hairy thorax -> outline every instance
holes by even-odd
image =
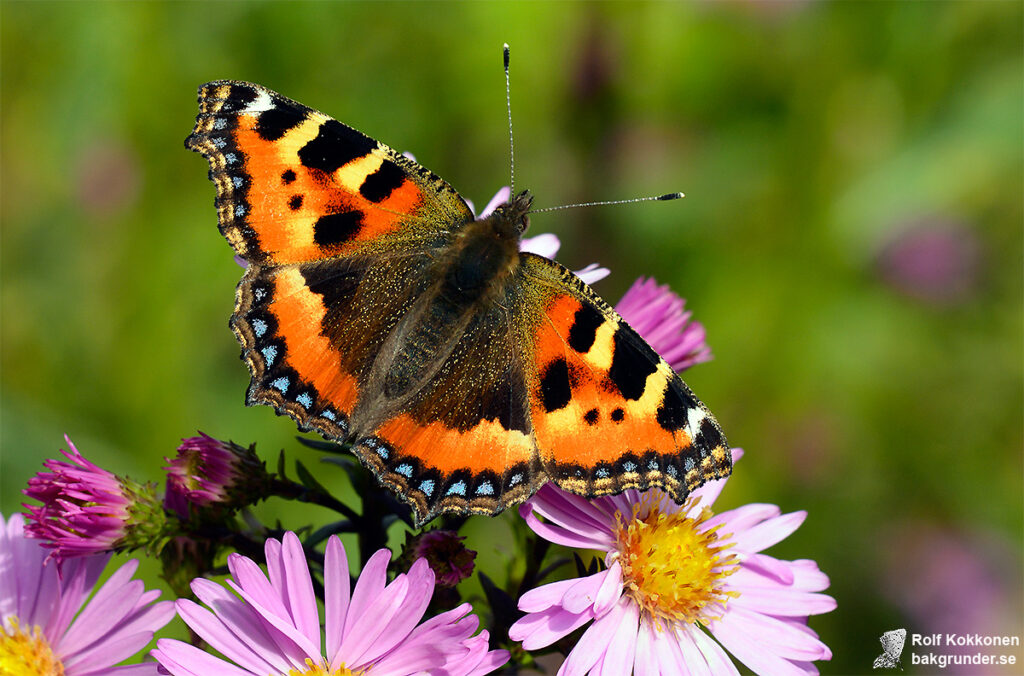
[[[372,408],[379,412],[399,408],[433,376],[451,352],[470,321],[488,312],[503,311],[507,285],[519,262],[519,245],[527,220],[525,214],[532,199],[525,191],[486,218],[469,223],[454,234],[449,245],[440,251],[430,266],[431,287],[412,303],[410,310],[398,324],[375,362],[371,379],[374,402]]]

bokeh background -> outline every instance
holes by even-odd
[[[811,622],[835,654],[823,673],[868,673],[884,630],[1022,634],[1022,151],[1024,13],[1020,2],[415,4],[6,2],[1,5],[2,375],[0,395],[1,510],[18,510],[24,483],[70,436],[87,457],[121,474],[158,481],[163,458],[196,429],[257,446],[272,462],[281,447],[312,466],[318,456],[296,444],[294,424],[267,409],[242,406],[248,376],[227,323],[240,270],[217,229],[205,162],[181,145],[194,120],[196,87],[210,79],[235,78],[263,83],[414,155],[480,206],[509,178],[501,44],[511,43],[517,185],[533,190],[537,207],[684,190],[684,201],[577,210],[534,216],[533,232],[555,232],[563,241],[561,261],[575,269],[595,260],[613,269],[597,290],[614,303],[639,274],[671,284],[705,326],[715,360],[689,370],[685,379],[718,416],[732,443],[748,450],[720,503],[770,502],[810,513],[803,528],[771,551],[784,558],[814,558],[831,577],[838,610]],[[498,530],[479,518],[467,530],[482,567],[497,578],[515,568],[507,514]],[[327,516],[270,503],[261,514],[292,527]],[[325,467],[320,477],[346,494],[341,474]]]

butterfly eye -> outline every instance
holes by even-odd
[[[524,233],[528,229],[530,221],[528,216],[524,215],[521,220],[517,224],[517,228],[520,234]]]

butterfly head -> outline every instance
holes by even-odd
[[[529,219],[527,215],[532,205],[533,196],[527,189],[511,197],[508,202],[497,207],[494,211],[486,220],[492,223],[495,231],[509,238],[518,240],[529,226]]]

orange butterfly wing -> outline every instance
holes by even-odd
[[[662,487],[679,503],[691,491],[711,479],[727,476],[731,470],[731,453],[718,422],[667,363],[593,290],[562,265],[532,254],[522,254],[521,267],[528,301],[517,306],[522,318],[524,354],[529,366],[527,377],[533,433],[544,472],[562,488],[587,497],[615,493],[630,488]]]

